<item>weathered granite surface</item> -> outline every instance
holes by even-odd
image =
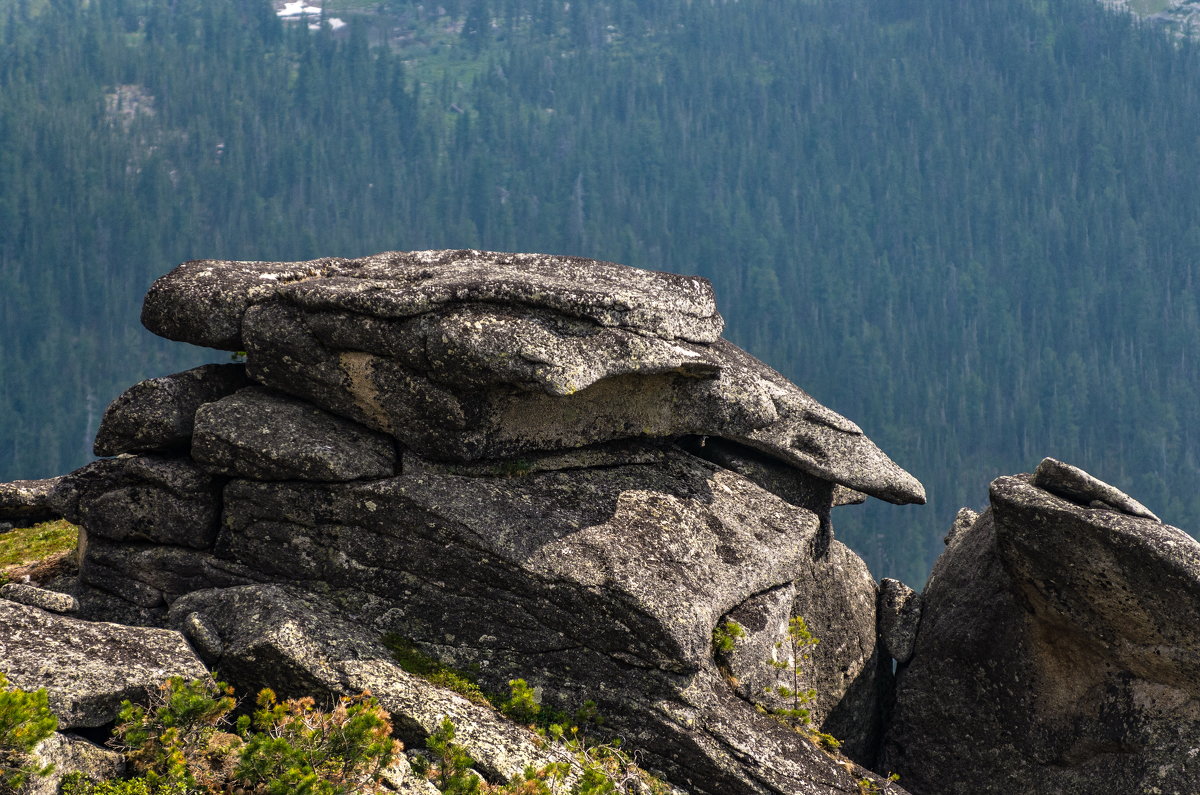
[[[220,399],[248,385],[244,366],[239,364],[212,364],[171,375],[146,380],[132,386],[109,405],[104,414],[95,440],[94,451],[97,456],[114,456],[122,453],[186,451],[191,438],[196,411],[204,404]]]
[[[396,464],[395,443],[389,438],[303,402],[259,387],[249,387],[234,394],[201,407],[197,414],[190,456],[213,474],[268,480],[342,481],[392,476]]]
[[[204,548],[213,544],[220,517],[220,482],[187,457],[145,455],[98,460],[63,477],[52,492],[50,502],[60,515],[84,527],[89,535],[117,541],[137,541]]]
[[[10,525],[23,527],[58,518],[59,514],[50,503],[50,495],[60,478],[49,478],[37,480],[20,480],[0,484],[0,522]]]
[[[952,536],[927,585],[914,655],[898,676],[896,710],[886,738],[884,766],[899,771],[913,793],[1186,793],[1200,790],[1200,545],[1177,528],[1102,506],[1092,507],[1095,487],[1071,501],[1035,485],[1042,476],[1001,477],[991,484],[989,510]]]
[[[831,508],[874,496],[897,503],[924,502],[924,489],[847,420],[720,336],[722,323],[707,281],[577,258],[443,250],[297,263],[188,262],[154,284],[142,312],[147,328],[174,339],[246,352],[246,386],[239,366],[186,372],[136,385],[111,407],[97,451],[123,454],[71,473],[53,492],[56,509],[81,525],[80,614],[179,626],[197,649],[244,693],[268,684],[284,694],[375,692],[417,748],[444,714],[453,715],[485,774],[498,781],[532,760],[528,737],[396,668],[378,641],[382,632],[396,633],[444,662],[477,672],[482,687],[503,693],[510,678],[526,678],[547,703],[569,710],[591,699],[643,764],[690,793],[861,793],[865,779],[884,792],[904,791],[854,763],[875,761],[892,688],[891,659],[878,643],[878,588],[860,558],[833,538]],[[816,691],[813,727],[845,739],[846,755],[833,755],[760,710],[778,706],[761,692],[780,675],[769,662],[798,614],[821,639],[803,676]],[[733,615],[753,629],[729,660],[715,658],[712,630]]]
[[[6,600],[0,600],[0,670],[5,671],[13,686],[26,690],[47,689],[50,707],[59,720],[59,729],[102,726],[114,720],[123,699],[143,699],[169,677],[178,675],[189,679],[208,677],[207,670],[177,631],[82,621]]]

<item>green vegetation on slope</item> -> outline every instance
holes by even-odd
[[[73,552],[78,544],[79,528],[62,519],[23,528],[18,528],[0,535],[0,584],[13,578],[14,573],[40,563],[46,563]]]
[[[854,421],[929,487],[929,507],[898,509],[878,503],[837,512],[837,531],[881,573],[921,582],[957,507],[983,503],[986,483],[998,474],[1031,469],[1044,454],[1070,461],[1126,489],[1174,525],[1200,529],[1197,287],[1200,264],[1200,59],[1197,51],[1086,0],[724,2],[501,0],[443,3],[445,16],[408,0],[389,0],[336,34],[281,24],[267,4],[253,0],[52,1],[33,16],[14,0],[0,34],[0,326],[0,479],[51,475],[84,463],[102,407],[132,381],[194,365],[208,354],[154,339],[133,325],[150,280],[188,257],[293,259],[414,248],[471,247],[572,253],[711,277],[733,338]]]

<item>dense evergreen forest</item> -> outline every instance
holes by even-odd
[[[1200,58],[1197,50],[1087,0],[809,0],[805,2],[666,0],[466,0],[435,7],[402,0],[335,7],[346,27],[281,21],[266,0],[0,0],[0,480],[60,474],[89,460],[91,436],[106,403],[133,381],[228,356],[157,340],[136,325],[141,296],[152,279],[187,258],[296,259],[400,249],[468,247],[572,253],[713,279],[733,339],[854,420],[930,490],[929,507],[872,505],[840,509],[837,531],[882,574],[922,583],[957,507],[984,503],[987,482],[998,474],[1030,470],[1044,454],[1063,458],[1123,487],[1172,524],[1200,529],[1200,311]]]

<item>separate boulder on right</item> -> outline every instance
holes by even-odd
[[[1200,544],[1180,530],[1150,518],[1153,514],[1114,488],[1079,470],[1049,459],[1032,475],[1001,477],[990,485],[990,510],[952,535],[927,584],[913,658],[898,671],[896,706],[886,739],[882,767],[899,772],[907,789],[918,795],[970,793],[1200,793],[1200,576]]]

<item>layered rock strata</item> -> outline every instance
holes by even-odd
[[[137,385],[110,406],[96,450],[114,455],[67,476],[54,492],[60,511],[84,527],[82,613],[154,623],[173,618],[222,667],[240,642],[218,606],[271,582],[336,596],[375,631],[399,634],[445,662],[478,670],[482,685],[500,691],[511,677],[525,677],[552,703],[568,707],[592,699],[648,767],[695,793],[855,793],[869,772],[835,760],[761,711],[777,706],[762,692],[775,678],[789,618],[802,614],[823,643],[803,674],[817,693],[814,724],[843,738],[851,757],[870,764],[880,741],[882,705],[890,686],[890,661],[876,643],[876,585],[857,556],[833,539],[830,508],[871,495],[894,502],[924,502],[924,489],[851,423],[719,336],[723,325],[706,281],[575,258],[456,251],[400,253],[299,263],[188,262],[154,284],[142,317],[149,329],[176,340],[246,352],[245,370],[211,366]],[[749,629],[744,649],[720,666],[713,653],[713,629],[732,618]],[[341,656],[341,686],[358,686]]]

